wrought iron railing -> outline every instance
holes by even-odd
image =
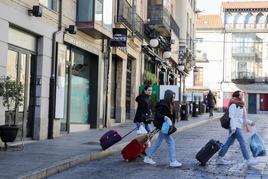
[[[133,11],[132,7],[127,0],[119,0],[118,2],[119,4],[118,9],[117,22],[119,22],[123,23],[131,30],[133,30],[133,26],[132,24],[134,23],[134,28],[135,33],[139,38],[143,38],[144,28],[144,22],[142,19],[139,15],[135,13],[134,18],[134,22],[132,21],[133,20],[132,15]]]
[[[132,8],[128,1],[126,0],[119,0],[118,3],[119,3],[118,7],[118,11],[117,20],[118,22],[122,22],[128,27],[131,29],[132,27]]]
[[[135,14],[135,33],[139,38],[143,39],[144,35],[144,22],[141,17],[137,14]]]

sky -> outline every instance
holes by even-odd
[[[236,2],[243,1],[264,1],[262,0],[197,0],[197,8],[202,11],[204,12],[202,13],[209,14],[220,14],[220,10],[221,2],[226,1],[238,1]]]

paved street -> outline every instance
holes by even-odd
[[[215,161],[215,157],[204,167],[199,166],[194,157],[198,150],[211,138],[217,139],[223,142],[227,136],[227,131],[220,127],[219,121],[214,121],[200,127],[193,128],[176,134],[174,136],[176,143],[177,159],[184,164],[181,168],[174,169],[168,167],[168,156],[165,143],[163,143],[153,159],[157,162],[157,166],[152,166],[144,164],[141,159],[134,162],[130,162],[128,163],[124,161],[119,153],[104,159],[93,161],[83,164],[51,177],[51,179],[68,178],[268,178],[267,157],[260,158],[260,160],[264,162],[253,168],[252,167],[248,168],[243,162],[242,155],[238,147],[238,142],[236,142],[230,149],[226,156],[227,159],[234,161],[234,164],[223,166],[216,165]],[[267,115],[249,115],[249,118],[257,123],[257,131],[263,138],[267,147],[268,145],[268,124]]]

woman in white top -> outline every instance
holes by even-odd
[[[240,148],[243,155],[243,157],[246,161],[248,165],[254,165],[258,164],[258,161],[251,157],[250,156],[246,147],[245,141],[243,135],[243,128],[249,125],[253,126],[255,124],[251,121],[247,119],[246,114],[247,114],[244,102],[244,99],[243,92],[239,91],[235,91],[233,94],[229,104],[229,111],[230,123],[229,136],[227,140],[220,150],[219,155],[217,160],[217,164],[230,164],[230,162],[223,159],[223,158],[227,152],[230,146],[234,143],[235,139],[237,139],[240,145]]]

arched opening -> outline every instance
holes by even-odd
[[[265,28],[265,27],[267,20],[266,16],[263,15],[263,13],[259,13],[256,17],[256,28]]]
[[[233,25],[234,18],[231,13],[227,13],[225,16],[225,26],[226,28],[234,26]]]
[[[254,28],[254,17],[252,13],[248,13],[245,18],[245,22],[246,28]]]
[[[235,17],[234,24],[235,22],[235,27],[238,28],[243,28],[244,26],[244,20],[245,22],[244,16],[240,13],[238,13]]]

